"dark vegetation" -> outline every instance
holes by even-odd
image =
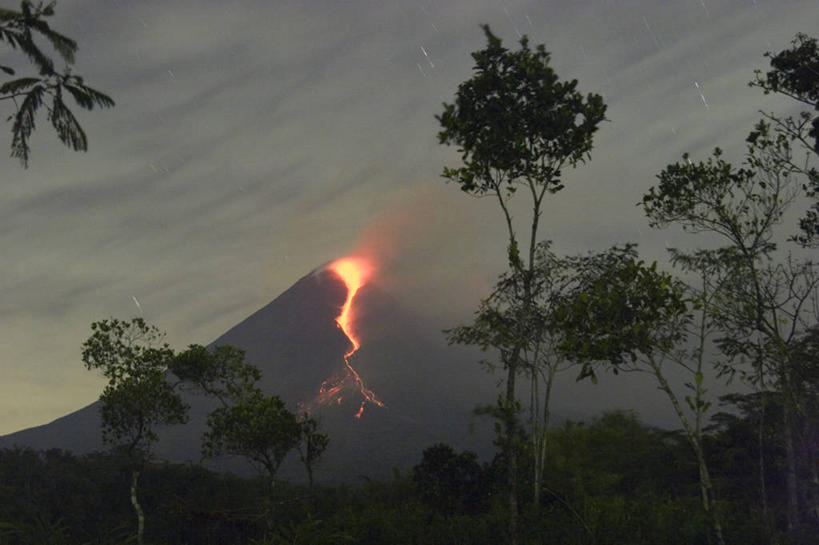
[[[642,260],[633,244],[625,243],[598,254],[556,256],[539,233],[543,200],[566,186],[565,176],[591,158],[594,135],[607,110],[600,95],[579,93],[577,80],[560,81],[543,46],[531,49],[525,36],[512,52],[486,26],[487,48],[474,53],[474,72],[439,116],[441,143],[458,147],[462,165],[444,168],[443,176],[471,195],[495,199],[505,222],[508,267],[469,324],[447,331],[451,342],[478,346],[487,353],[486,367],[503,372],[502,391],[494,404],[482,403],[476,411],[495,420],[497,455],[488,463],[443,444],[430,446],[410,473],[395,472],[393,480],[332,486],[313,484],[311,475],[329,441],[314,419],[290,412],[279,398],[258,389],[259,374],[236,348],[192,346],[179,354],[163,343],[160,330],[142,321],[105,320],[92,324],[92,335],[83,346],[83,362],[109,380],[100,400],[103,438],[112,450],[80,457],[59,451],[7,450],[0,452],[0,544],[112,543],[400,543],[718,544],[807,544],[819,542],[819,275],[810,256],[819,232],[819,173],[813,165],[819,152],[819,50],[815,39],[799,33],[788,50],[769,54],[770,71],[759,71],[750,85],[791,98],[806,109],[794,117],[765,112],[749,134],[741,164],[731,164],[717,147],[707,160],[694,161],[687,155],[665,168],[640,203],[650,226],[711,234],[717,245],[670,250],[670,272]],[[86,149],[86,136],[62,99],[69,93],[81,108],[110,107],[114,102],[65,68],[61,74],[33,38],[43,37],[69,67],[78,45],[46,25],[55,5],[25,1],[19,11],[0,9],[0,41],[23,52],[40,75],[0,84],[0,99],[13,102],[11,154],[27,165],[36,111],[44,106],[60,140],[77,151]],[[680,432],[648,428],[630,414],[610,413],[586,423],[550,424],[549,398],[555,374],[570,369],[595,383],[603,373],[640,372],[651,376],[679,416]],[[204,458],[225,454],[243,456],[260,470],[255,480],[213,473],[199,466],[162,463],[151,456],[158,426],[186,423],[188,408],[179,393],[184,389],[214,398],[219,405],[208,417],[202,448]],[[293,451],[305,466],[310,486],[292,486],[275,478],[281,462]],[[779,225],[799,196],[811,200],[795,234],[779,235]],[[531,201],[531,217],[514,219],[509,205],[517,192]],[[712,383],[740,385],[717,401],[708,393]],[[667,380],[669,365],[688,377],[682,386]],[[527,404],[520,400],[523,379],[529,388]]]
[[[456,452],[447,445],[430,446],[412,472],[396,472],[392,480],[375,483],[362,478],[355,484],[310,488],[279,483],[270,499],[266,480],[215,473],[198,466],[154,462],[145,467],[141,484],[142,503],[149,522],[145,531],[146,543],[189,544],[261,543],[450,544],[454,543],[495,544],[505,540],[505,501],[502,457],[480,464],[470,452]],[[708,543],[709,521],[699,507],[697,461],[683,434],[644,426],[631,414],[615,412],[603,415],[587,423],[567,422],[549,432],[544,484],[538,509],[531,503],[530,451],[519,452],[521,503],[520,541],[524,543],[600,544]],[[134,515],[128,499],[130,469],[127,457],[104,452],[79,457],[62,451],[3,450],[0,454],[0,527],[1,544],[121,543],[133,539]],[[720,509],[726,520],[725,541],[750,545],[768,543],[758,495],[756,415],[745,410],[756,402],[750,397],[732,396],[732,413],[718,413],[716,426],[706,434]],[[762,445],[770,462],[767,492],[771,522],[782,530],[786,515],[786,492],[780,477],[785,453],[774,425],[765,430]],[[272,502],[272,525],[265,522],[268,502]]]

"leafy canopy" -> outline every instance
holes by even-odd
[[[473,77],[459,85],[454,104],[444,104],[444,112],[436,117],[443,128],[438,135],[440,143],[457,146],[463,160],[463,167],[444,169],[443,177],[458,183],[463,191],[477,195],[499,190],[503,185],[510,192],[514,192],[516,179],[531,180],[555,193],[563,187],[560,181],[561,169],[566,165],[574,166],[588,155],[592,147],[592,136],[603,119],[606,108],[600,95],[590,94],[585,98],[576,90],[577,80],[561,81],[549,65],[550,56],[542,44],[531,50],[526,37],[521,38],[519,51],[511,51],[503,47],[499,38],[485,25],[483,29],[488,41],[487,47],[472,54],[475,64]]]
[[[760,121],[748,138],[748,152],[744,167],[737,168],[723,159],[721,150],[717,147],[706,161],[692,162],[686,153],[681,161],[667,166],[658,176],[659,181],[642,199],[643,209],[653,227],[664,227],[676,223],[691,232],[714,232],[726,238],[733,247],[751,256],[767,254],[775,249],[772,228],[779,223],[797,193],[793,183],[792,150],[788,138],[781,133],[772,132],[769,123]]]
[[[584,364],[581,377],[595,377],[594,364],[603,362],[610,364],[615,373],[623,366],[631,364],[641,357],[669,351],[678,343],[685,339],[686,325],[690,318],[684,285],[667,273],[657,270],[656,263],[647,265],[638,259],[632,245],[613,248],[605,252],[576,258],[575,266],[577,283],[555,312],[555,326],[565,335],[562,347],[568,357]]]
[[[788,96],[819,111],[819,47],[816,39],[803,33],[798,33],[791,43],[791,48],[775,54],[768,52],[764,55],[769,58],[771,69],[764,74],[757,69],[755,78],[750,85],[762,88],[766,94],[777,93]],[[819,155],[819,116],[811,121],[811,128],[808,135],[814,139],[814,151]],[[806,120],[811,120],[809,115]]]
[[[172,383],[167,380],[166,375],[175,355],[168,345],[162,342],[164,335],[155,326],[147,324],[141,317],[128,321],[113,319],[92,323],[92,336],[82,346],[82,359],[87,369],[98,371],[109,380],[99,400],[104,442],[116,446],[125,446],[132,460],[137,461],[146,456],[157,437],[155,430],[157,426],[183,423],[187,421],[188,406],[184,403]]]
[[[203,455],[209,458],[224,454],[238,455],[246,458],[273,478],[288,453],[297,446],[301,437],[302,427],[296,415],[287,409],[283,400],[277,396],[266,396],[257,389],[238,399],[231,405],[218,408],[211,412],[207,417],[208,430],[204,435]]]
[[[187,387],[216,398],[224,405],[228,404],[229,400],[234,399],[253,389],[255,384],[261,377],[261,373],[258,368],[245,362],[245,351],[229,345],[222,345],[209,349],[200,345],[190,345],[187,350],[178,354],[170,364],[170,369],[177,378]]]

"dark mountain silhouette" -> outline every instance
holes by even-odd
[[[407,311],[374,283],[363,286],[354,300],[355,330],[362,344],[350,361],[366,386],[384,402],[384,408],[368,402],[359,418],[355,418],[363,398],[355,388],[345,388],[330,404],[312,405],[322,382],[345,371],[344,355],[351,343],[334,321],[347,295],[345,284],[333,273],[323,268],[306,275],[276,299],[219,337],[212,345],[230,344],[246,350],[247,361],[263,370],[262,387],[266,393],[280,395],[292,410],[308,408],[320,419],[321,427],[330,437],[330,445],[316,472],[316,479],[328,481],[350,481],[364,475],[374,477],[386,476],[395,468],[407,468],[418,462],[422,450],[435,442],[447,442],[455,447],[487,452],[490,443],[487,422],[472,422],[471,412],[476,404],[491,401],[495,396],[491,377],[479,370],[474,352],[446,346],[441,334]],[[49,423],[0,437],[0,447],[27,446],[37,449],[60,448],[82,453],[103,449],[96,403]],[[198,460],[201,436],[207,412],[215,406],[211,400],[190,394],[185,397],[192,407],[190,423],[163,429],[154,451],[158,458],[175,461]],[[304,476],[293,455],[282,471],[281,477],[299,480]],[[249,468],[240,460],[226,459],[213,461],[214,467],[244,472]]]

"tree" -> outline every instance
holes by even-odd
[[[799,340],[815,323],[819,310],[816,296],[819,277],[811,260],[778,255],[774,229],[795,199],[794,176],[800,172],[794,166],[792,139],[781,130],[772,130],[768,122],[760,121],[748,138],[748,149],[743,167],[737,168],[724,160],[718,148],[708,160],[694,163],[685,155],[682,162],[669,165],[658,177],[660,182],[643,197],[643,207],[653,227],[676,224],[691,232],[708,232],[719,236],[725,246],[719,250],[729,268],[726,282],[712,308],[722,334],[717,341],[723,353],[731,358],[724,370],[733,375],[738,373],[761,393],[772,387],[780,391],[784,399],[781,430],[786,450],[785,480],[788,487],[788,527],[792,532],[805,521],[801,510],[794,436],[794,421],[799,402],[794,373]],[[744,370],[742,363],[750,363],[750,369]]]
[[[816,39],[799,32],[791,42],[791,48],[775,54],[768,52],[764,55],[770,59],[771,69],[764,74],[759,69],[749,85],[763,89],[765,94],[773,93],[786,96],[810,108],[815,112],[819,112],[819,47]],[[804,188],[810,198],[816,199],[819,194],[819,171],[810,164],[811,155],[819,156],[819,116],[809,111],[802,111],[797,117],[789,116],[783,117],[772,112],[761,112],[766,120],[773,125],[776,132],[785,136],[792,142],[799,143],[806,152],[804,161],[792,161],[790,167],[807,178]],[[794,238],[802,244],[815,247],[819,241],[819,203],[815,203],[800,220],[801,235]]]
[[[175,355],[168,345],[161,342],[164,335],[154,326],[148,324],[141,318],[135,318],[129,322],[115,319],[91,323],[92,335],[82,346],[82,358],[86,368],[98,370],[109,381],[99,400],[104,442],[124,452],[129,461],[131,472],[130,498],[137,517],[137,536],[139,545],[143,543],[145,516],[138,498],[138,485],[140,474],[150,457],[151,445],[157,441],[156,427],[187,422],[188,407],[182,400],[174,385],[166,380],[166,373]]]
[[[299,449],[300,459],[305,466],[311,488],[313,484],[313,470],[329,442],[327,435],[318,431],[318,421],[306,413],[297,419],[299,430],[298,443],[287,448],[292,429],[291,415],[277,396],[266,398],[256,385],[261,378],[261,373],[258,368],[245,362],[245,352],[230,345],[222,345],[209,349],[200,345],[190,345],[188,349],[175,357],[170,370],[182,381],[183,385],[218,400],[220,407],[209,415],[210,431],[206,434],[204,451],[208,457],[224,453],[240,454],[249,458],[273,478],[282,460],[278,459],[295,446]],[[276,426],[277,422],[283,426],[281,438],[272,437],[269,444],[256,442],[252,436],[267,433]],[[235,431],[234,436],[228,433],[229,422],[239,422],[244,428]],[[280,445],[284,450],[274,452]],[[253,426],[259,426],[259,430],[252,430]]]
[[[473,514],[481,505],[485,478],[475,452],[465,451],[457,455],[449,445],[438,443],[423,450],[421,462],[413,468],[412,477],[419,495],[426,504],[436,512],[446,517],[458,514]]]
[[[35,128],[36,114],[44,105],[48,111],[47,117],[61,142],[75,151],[87,151],[87,136],[76,118],[65,102],[65,96],[70,95],[79,107],[88,110],[114,107],[114,102],[109,96],[86,85],[82,77],[71,72],[70,66],[74,64],[78,46],[74,40],[53,30],[44,19],[54,15],[55,0],[47,4],[40,2],[35,5],[29,0],[22,0],[19,12],[0,7],[0,41],[7,43],[13,49],[19,49],[36,68],[38,75],[12,79],[0,84],[0,100],[12,100],[16,112],[8,118],[12,121],[11,156],[19,159],[24,167],[28,166],[30,151],[30,137]],[[43,37],[66,64],[62,72],[57,72],[53,59],[35,42],[35,35]],[[0,70],[11,76],[17,74],[14,68],[0,64]]]
[[[181,381],[183,387],[217,399],[222,407],[230,406],[232,400],[252,391],[262,375],[258,368],[245,362],[245,351],[229,345],[222,345],[209,349],[201,345],[189,345],[187,350],[178,354],[171,363],[170,371]]]
[[[203,438],[202,454],[207,459],[223,454],[244,456],[261,473],[266,474],[271,495],[279,467],[291,450],[298,448],[301,460],[307,471],[311,489],[313,484],[313,469],[330,441],[326,435],[318,431],[318,421],[306,414],[299,418],[288,410],[278,396],[267,396],[256,386],[262,375],[258,368],[245,362],[245,352],[230,345],[218,346],[210,349],[200,345],[190,345],[188,349],[175,357],[170,369],[183,385],[195,392],[215,398],[220,405],[207,415],[207,429]],[[268,516],[272,506],[268,505]]]
[[[508,239],[507,254],[510,272],[519,276],[522,284],[517,324],[525,324],[533,309],[532,282],[540,216],[545,195],[563,189],[563,169],[585,161],[591,152],[593,135],[604,118],[606,108],[601,97],[595,93],[584,97],[577,90],[577,80],[561,81],[549,65],[550,55],[541,44],[532,51],[526,37],[521,38],[519,51],[511,51],[503,47],[500,39],[484,25],[487,47],[472,54],[475,63],[473,77],[459,85],[454,104],[444,104],[444,111],[437,117],[442,129],[438,135],[440,144],[457,146],[463,166],[443,169],[443,177],[458,184],[465,193],[478,197],[487,196],[497,200],[504,217]],[[507,449],[516,444],[516,376],[521,371],[520,354],[526,341],[521,337],[520,342],[501,353],[502,366],[506,371],[506,389],[498,413],[502,415]],[[518,238],[518,227],[513,221],[509,200],[521,188],[531,197],[532,215],[525,238],[529,241],[522,258]],[[516,457],[507,452],[507,473],[510,543],[517,542],[517,476]]]
[[[715,506],[713,486],[704,450],[703,437],[703,418],[711,404],[705,399],[704,377],[707,341],[713,330],[712,301],[719,293],[719,259],[704,253],[686,255],[676,252],[674,261],[699,274],[702,283],[694,290],[669,274],[657,270],[656,263],[646,265],[637,259],[632,246],[613,249],[606,253],[579,258],[576,267],[577,284],[563,307],[557,308],[556,327],[562,330],[565,339],[563,347],[569,355],[583,364],[581,377],[588,376],[596,380],[596,367],[608,367],[616,373],[622,371],[641,372],[650,374],[671,403],[697,459],[700,477],[701,501],[704,512],[711,518],[717,544],[724,544],[722,519]],[[691,377],[685,386],[693,395],[681,396],[668,379],[664,365],[669,361]],[[693,421],[688,417],[685,404],[694,416]]]
[[[283,401],[277,396],[265,396],[260,390],[255,389],[229,406],[218,408],[208,415],[208,430],[205,435],[203,453],[209,458],[224,454],[244,456],[259,469],[266,473],[272,486],[277,472],[286,455],[297,445],[301,434],[301,427],[297,418],[292,412],[288,411]]]
[[[314,482],[313,471],[321,456],[329,444],[329,437],[324,433],[318,432],[318,421],[306,413],[301,415],[299,422],[301,428],[300,433],[300,439],[297,446],[299,453],[300,460],[305,467],[308,475],[309,485],[312,491]]]
[[[523,312],[524,273],[512,271],[501,274],[491,295],[481,302],[472,324],[447,330],[451,342],[478,346],[482,351],[497,350],[503,355],[519,348],[519,369],[530,378],[529,429],[533,459],[533,505],[539,506],[551,413],[550,406],[551,393],[557,373],[568,369],[573,364],[564,358],[559,348],[562,339],[559,331],[552,327],[551,315],[564,290],[571,284],[571,273],[568,266],[569,260],[560,258],[551,251],[549,241],[537,245],[534,266],[529,284],[531,307],[528,313]],[[505,404],[502,399],[496,407],[482,407],[479,412],[491,414],[503,422],[504,416],[502,411]],[[482,361],[489,370],[497,368],[491,359]],[[501,428],[498,440],[502,446],[506,439]],[[523,444],[509,445],[509,449],[522,448]]]
[[[276,395],[266,396],[256,387],[231,400],[230,404],[218,408],[207,415],[207,430],[204,435],[202,451],[205,458],[212,458],[223,454],[243,456],[259,471],[267,477],[268,497],[266,509],[266,517],[269,529],[272,529],[273,493],[277,473],[287,454],[297,446],[302,436],[302,426],[295,414],[287,410],[284,402]]]

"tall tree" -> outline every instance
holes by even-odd
[[[472,78],[460,84],[453,104],[444,104],[444,111],[437,117],[442,129],[438,135],[440,144],[456,145],[461,156],[462,166],[444,168],[443,177],[458,184],[465,193],[475,196],[489,196],[497,201],[502,212],[508,237],[507,255],[510,271],[521,278],[522,288],[518,324],[525,324],[533,310],[532,283],[540,218],[545,195],[563,189],[563,170],[582,162],[590,155],[593,135],[605,117],[605,105],[600,95],[590,94],[585,97],[577,91],[577,80],[561,81],[549,65],[550,55],[542,44],[531,50],[527,37],[522,37],[518,51],[507,50],[487,26],[483,26],[488,46],[471,54],[475,62]],[[519,443],[517,419],[516,378],[521,369],[520,356],[526,340],[522,339],[509,349],[501,351],[502,366],[506,371],[505,395],[499,398],[507,450]],[[515,453],[506,452],[508,497],[509,543],[517,543],[517,466]],[[526,246],[521,250],[519,240],[520,225],[514,223],[509,201],[519,188],[531,197],[532,215],[523,235]]]
[[[107,95],[86,85],[82,77],[71,72],[78,46],[74,40],[52,29],[45,19],[54,15],[55,0],[45,5],[42,1],[36,4],[28,0],[22,0],[19,11],[0,8],[0,41],[23,53],[37,71],[37,75],[11,79],[0,84],[0,100],[9,100],[14,104],[15,113],[8,118],[12,121],[11,156],[19,159],[24,167],[28,166],[30,154],[30,137],[34,130],[38,110],[45,106],[48,118],[62,143],[76,151],[86,151],[88,144],[86,134],[65,101],[65,97],[70,95],[79,107],[88,110],[114,107],[114,101]],[[66,65],[60,73],[55,66],[55,62],[37,43],[35,36],[45,39]],[[11,76],[16,75],[16,69],[6,65],[0,65],[0,70]]]
[[[99,400],[104,442],[125,453],[129,461],[131,472],[130,499],[137,517],[137,538],[139,545],[143,543],[145,515],[138,498],[138,486],[140,474],[151,455],[151,446],[158,438],[156,430],[158,426],[185,423],[187,419],[188,407],[182,400],[174,384],[166,380],[166,374],[174,357],[173,351],[162,340],[164,336],[156,327],[148,324],[140,317],[129,321],[114,319],[91,323],[92,335],[82,346],[82,359],[88,369],[97,370],[109,380]]]

